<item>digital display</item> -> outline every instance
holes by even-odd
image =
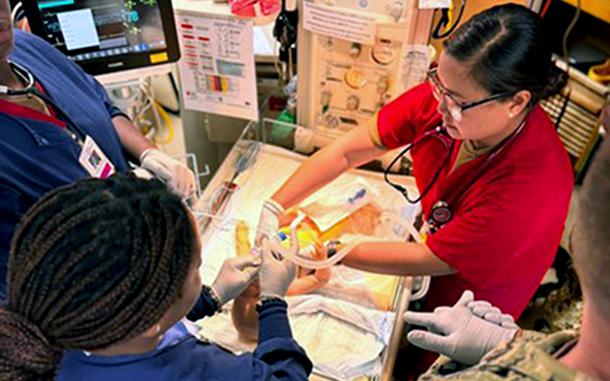
[[[157,0],[48,0],[36,2],[38,9],[45,39],[62,51],[69,57],[75,61],[86,61],[110,58],[124,54],[153,52],[166,49],[167,45],[160,8]]]

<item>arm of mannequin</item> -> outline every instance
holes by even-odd
[[[307,275],[301,278],[298,278],[294,280],[287,292],[287,296],[296,295],[300,295],[310,293],[315,291],[327,284],[330,279],[331,275],[331,268],[326,268],[324,269],[318,269],[312,274]]]
[[[320,150],[308,159],[297,169],[271,198],[287,209],[293,206],[328,183],[347,170],[366,163],[383,154],[386,150],[376,145],[370,135],[371,126],[362,126],[351,131]],[[377,124],[377,118],[372,118],[371,123]]]

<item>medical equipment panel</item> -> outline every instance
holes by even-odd
[[[372,44],[351,41],[326,34],[312,32],[305,27],[306,21],[302,15],[299,23],[298,52],[298,124],[310,128],[322,128],[327,133],[336,135],[366,123],[386,104],[414,84],[410,79],[414,65],[414,55],[420,55],[424,71],[430,57],[425,48],[429,38],[433,12],[429,10],[419,10],[417,0],[354,1],[346,0],[325,1],[315,0],[301,0],[301,16],[305,7],[313,5],[332,6],[333,10],[366,17],[375,22]],[[413,49],[419,43],[419,49]]]

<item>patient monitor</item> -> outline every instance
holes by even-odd
[[[172,7],[170,0],[33,0],[23,2],[27,17],[33,33],[41,37],[53,45],[78,64],[89,74],[96,75],[111,73],[133,69],[149,68],[177,61],[180,55]],[[138,69],[140,77],[144,74]]]

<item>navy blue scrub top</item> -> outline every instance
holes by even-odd
[[[57,381],[76,381],[80,380],[95,381],[131,381],[135,380],[158,381],[178,380],[183,381],[223,380],[232,381],[307,381],[312,369],[312,364],[305,352],[293,338],[287,316],[287,306],[284,301],[272,300],[259,308],[259,335],[258,346],[254,352],[236,356],[215,345],[197,337],[187,321],[181,321],[168,330],[155,350],[142,354],[107,356],[88,354],[82,351],[67,351],[64,355],[57,376]],[[215,311],[213,302],[205,290],[202,291],[196,305],[188,315],[189,319],[196,320],[213,315]]]
[[[59,126],[62,122],[37,111],[0,100],[0,301],[5,299],[8,252],[11,237],[18,221],[31,205],[46,193],[61,186],[89,176],[79,162],[80,146],[69,137]],[[112,122],[113,117],[124,114],[111,103],[103,87],[92,77],[83,72],[81,68],[71,61],[62,53],[38,37],[15,29],[14,34],[15,43],[10,59],[30,70],[47,95],[87,134],[91,136],[112,162],[118,172],[127,171],[129,167],[117,133]]]

